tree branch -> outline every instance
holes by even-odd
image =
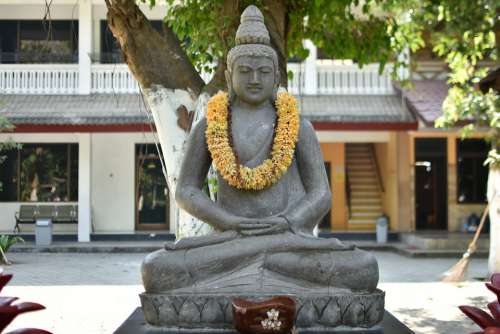
[[[160,84],[167,88],[187,90],[196,95],[200,93],[205,84],[182,48],[179,40],[171,29],[165,26],[165,37],[155,30],[133,0],[105,0],[108,10],[107,19],[110,29],[120,45],[126,62],[133,75],[143,88],[148,88],[155,84]]]

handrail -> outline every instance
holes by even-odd
[[[380,171],[380,167],[378,163],[378,161],[376,157],[374,144],[372,143],[369,145],[370,149],[370,156],[372,161],[375,166],[375,169],[379,186],[380,189],[383,194],[385,191],[383,183],[382,176]]]
[[[346,195],[348,210],[348,218],[350,218],[352,217],[351,198],[351,188],[349,180],[349,176],[348,171],[347,164],[344,164],[345,180],[345,187]]]

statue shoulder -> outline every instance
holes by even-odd
[[[312,136],[316,137],[316,134],[313,126],[311,122],[303,117],[301,115],[300,119],[299,138],[299,140],[308,138]]]
[[[207,120],[205,116],[203,116],[195,125],[191,130],[190,133],[190,137],[205,137],[205,133],[207,126]]]

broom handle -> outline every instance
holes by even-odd
[[[478,239],[485,222],[487,214],[488,214],[490,204],[489,201],[485,209],[484,210],[480,223],[477,230],[476,231],[473,239],[471,243],[469,244],[468,251],[472,252],[476,250],[473,250],[474,247],[475,249],[475,245]]]

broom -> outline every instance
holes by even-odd
[[[476,244],[480,234],[485,222],[489,209],[490,204],[489,202],[484,211],[480,223],[471,242],[470,243],[467,250],[459,261],[447,271],[443,275],[442,282],[447,282],[451,283],[455,282],[459,282],[463,280],[469,264],[470,257],[476,250]]]

